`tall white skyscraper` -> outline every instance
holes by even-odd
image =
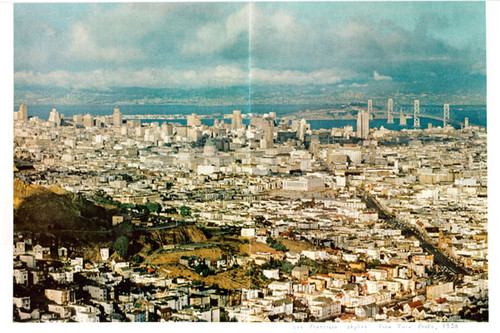
[[[298,131],[298,136],[299,140],[304,141],[307,130],[310,129],[310,126],[305,119],[301,119],[299,124]]]
[[[365,111],[358,111],[357,123],[357,127],[356,132],[357,137],[365,139],[368,138],[369,130],[369,113]]]
[[[400,125],[402,126],[406,126],[407,124],[406,117],[403,112],[401,107],[400,110]]]
[[[51,122],[52,122],[59,126],[60,124],[61,126],[61,119],[58,112],[54,107],[49,114],[49,118],[48,121]]]
[[[19,108],[18,115],[18,120],[24,120],[22,121],[28,120],[27,109],[27,108],[26,104],[21,104]]]
[[[115,107],[114,109],[113,118],[113,125],[116,127],[120,127],[122,124],[122,115],[119,109],[119,107]]]
[[[233,130],[237,130],[243,127],[241,112],[241,110],[234,110],[233,112],[231,125],[231,129]]]

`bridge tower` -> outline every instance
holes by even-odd
[[[388,99],[388,103],[387,116],[388,118],[387,122],[388,124],[392,124],[394,123],[393,114],[393,99]]]
[[[367,112],[370,114],[374,113],[373,112],[373,104],[371,99],[369,100],[368,101]]]
[[[420,120],[418,116],[420,113],[420,105],[419,100],[414,100],[414,127],[420,127]]]
[[[450,113],[449,104],[444,104],[443,115],[443,127],[444,129],[447,125],[447,120],[451,119],[450,118]]]

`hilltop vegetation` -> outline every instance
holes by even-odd
[[[58,187],[48,188],[36,185],[27,184],[15,178],[14,183],[14,232],[30,232],[58,238],[67,237],[71,239],[84,241],[91,240],[104,240],[104,235],[110,231],[111,222],[110,224],[111,216],[116,212],[96,205],[79,195],[72,194]]]
[[[58,187],[46,188],[42,186],[25,183],[18,179],[14,179],[14,231],[36,235],[40,239],[53,240],[57,243],[70,244],[80,247],[85,248],[90,257],[94,257],[99,246],[106,246],[112,248],[117,239],[121,237],[128,237],[127,251],[123,251],[122,255],[129,258],[137,254],[144,259],[150,251],[158,249],[165,245],[203,242],[207,240],[202,231],[195,226],[182,225],[171,229],[146,230],[136,231],[130,223],[125,222],[115,227],[111,226],[111,217],[119,213],[127,213],[118,207],[100,206],[79,195],[68,192]]]

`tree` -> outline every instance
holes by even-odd
[[[289,273],[292,271],[293,267],[294,266],[290,263],[285,261],[283,261],[281,268],[284,272]]]
[[[161,212],[162,208],[160,204],[155,202],[148,202],[147,201],[146,206],[150,212],[153,212],[159,214]]]
[[[135,208],[140,214],[144,215],[148,215],[150,213],[149,209],[146,205],[138,204],[137,204]]]
[[[185,217],[190,215],[191,213],[191,208],[187,206],[181,206],[180,208],[179,206],[179,211],[182,216]]]
[[[119,236],[121,237],[117,238],[114,244],[114,250],[118,253],[120,257],[125,258],[125,257],[127,254],[128,249],[129,245],[129,241],[127,237],[125,236]]]
[[[168,207],[166,208],[165,208],[164,212],[167,214],[178,214],[177,209],[174,207]]]

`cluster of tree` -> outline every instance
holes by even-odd
[[[147,202],[144,204],[139,204],[135,205],[134,209],[139,213],[145,215],[149,215],[150,213],[154,213],[158,214],[162,211],[162,207],[159,203],[155,202]]]
[[[271,237],[267,237],[266,242],[268,245],[277,251],[281,251],[286,252],[287,250],[287,249],[281,242],[277,241]]]
[[[195,268],[195,272],[200,275],[200,276],[205,277],[209,275],[214,274],[214,271],[209,268],[206,264],[203,263],[198,265]]]
[[[379,260],[375,259],[376,260],[371,261],[373,262],[367,263],[366,267],[367,269],[371,269],[376,267],[380,265],[381,264]]]
[[[97,190],[91,198],[94,201],[100,204],[106,205],[119,207],[120,206],[120,202],[116,201],[113,200],[112,197],[102,190],[100,189],[101,190]]]
[[[118,254],[121,258],[125,258],[128,252],[129,244],[129,239],[125,236],[119,236],[115,241],[113,247],[114,249]]]
[[[113,206],[117,207],[121,209],[134,210],[141,214],[146,215],[150,213],[156,213],[158,214],[162,212],[162,207],[160,203],[154,202],[147,202],[143,204],[122,203],[118,201],[114,201],[111,196],[107,194],[102,190],[97,190],[91,198],[94,201],[101,204]],[[174,207],[175,212],[177,212]]]

